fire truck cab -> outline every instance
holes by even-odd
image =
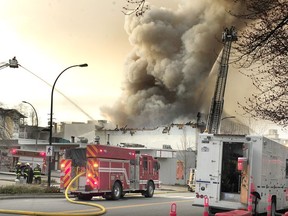
[[[85,148],[80,148],[67,150],[65,154],[65,159],[61,160],[61,167],[60,188],[64,191],[75,176],[81,173],[85,173],[76,180],[71,186],[70,194],[73,194],[81,200],[91,200],[93,196],[101,196],[107,199],[117,200],[124,196],[127,193],[140,193],[146,197],[152,197],[154,193],[154,190],[160,186],[159,175],[159,169],[160,167],[158,161],[150,155],[144,154],[139,154],[136,150],[113,146],[94,144],[90,144]]]

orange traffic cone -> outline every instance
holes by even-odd
[[[253,201],[251,193],[250,196],[248,200],[248,208],[247,206],[248,213],[249,211],[252,216],[253,207],[252,204]]]
[[[204,199],[204,209],[203,216],[209,216],[209,210],[208,212],[209,208],[209,201],[208,196],[205,196]]]
[[[272,210],[271,203],[272,199],[270,194],[268,194],[267,205],[267,216],[271,216],[271,208]]]
[[[172,203],[171,206],[170,212],[170,216],[177,216],[176,209],[176,203]]]

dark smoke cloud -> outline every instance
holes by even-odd
[[[204,93],[205,91],[214,90],[214,85],[208,82],[209,74],[213,66],[222,47],[220,40],[223,29],[235,24],[232,17],[227,12],[230,6],[227,2],[232,1],[208,0],[191,0],[184,4],[180,5],[176,11],[163,8],[153,8],[145,13],[143,17],[127,16],[125,22],[125,29],[129,36],[129,40],[134,48],[128,56],[125,66],[125,81],[123,84],[123,91],[122,95],[113,107],[104,107],[101,109],[102,113],[107,119],[120,126],[128,125],[128,127],[153,127],[171,123],[177,123],[196,119],[197,112],[207,112],[210,106],[211,96],[207,97]]]

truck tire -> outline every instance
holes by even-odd
[[[153,197],[154,193],[154,186],[153,182],[149,181],[147,186],[147,190],[145,192],[144,196],[148,198],[149,198]]]
[[[89,194],[79,194],[78,196],[77,194],[78,200],[82,200],[87,201],[91,200],[93,196]]]
[[[113,200],[117,200],[121,198],[122,193],[122,189],[121,184],[117,181],[116,181],[113,186],[112,193],[111,191],[112,198]]]

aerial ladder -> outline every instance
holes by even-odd
[[[233,41],[237,41],[237,36],[236,32],[235,27],[232,26],[230,29],[226,28],[225,28],[223,33],[222,34],[222,39],[223,45],[222,54],[220,62],[219,71],[217,77],[216,84],[213,97],[211,103],[211,105],[207,122],[206,127],[206,132],[214,134],[217,134],[219,129],[220,122],[223,109],[224,101],[225,88],[227,79],[228,69],[229,59],[232,43]]]
[[[0,63],[0,69],[3,69],[7,67],[14,68],[18,68],[18,62],[16,58],[17,57],[13,57],[13,58],[9,60],[9,62]]]

